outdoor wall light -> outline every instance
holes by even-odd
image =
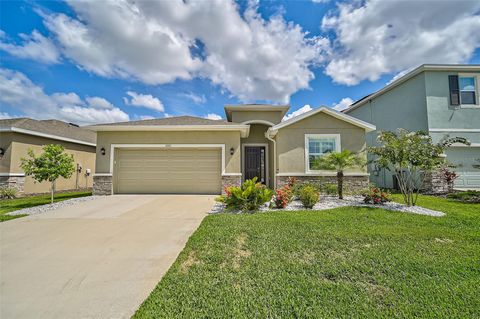
[[[233,155],[234,153],[234,149],[232,146],[230,149],[230,155]]]
[[[105,155],[106,153],[105,149],[103,146],[100,151],[101,153],[101,155]]]

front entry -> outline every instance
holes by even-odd
[[[267,175],[266,160],[266,146],[245,146],[244,151],[244,175],[245,179],[251,179],[257,177],[259,182],[266,184],[267,182],[266,173]]]

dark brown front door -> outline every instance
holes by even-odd
[[[265,146],[245,146],[245,156],[244,160],[245,160],[244,166],[245,170],[245,179],[250,179],[254,177],[258,177],[258,181],[264,184],[266,183],[266,169],[265,150]]]

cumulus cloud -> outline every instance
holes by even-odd
[[[372,81],[378,80],[383,74],[399,72],[426,63],[458,63],[467,62],[474,52],[476,48],[480,47],[480,1],[436,1],[369,0],[339,4],[336,11],[325,16],[322,21],[322,30],[335,33],[334,50],[325,72],[340,84],[354,85],[365,79]]]
[[[214,113],[210,113],[205,116],[206,119],[215,120],[221,120],[222,118],[223,117],[219,115]]]
[[[263,100],[286,102],[292,94],[299,90],[309,88],[309,82],[315,77],[311,69],[324,61],[324,53],[329,50],[329,42],[326,38],[309,36],[299,25],[285,21],[281,15],[275,15],[266,20],[261,17],[252,1],[242,15],[235,1],[213,0],[209,1],[125,1],[121,2],[99,1],[70,1],[69,3],[76,15],[72,17],[59,13],[42,13],[46,27],[58,43],[63,54],[81,68],[99,75],[109,77],[134,78],[144,83],[153,85],[173,82],[178,79],[187,80],[197,77],[205,78],[244,101]]]
[[[104,98],[98,97],[88,97],[85,99],[88,105],[89,106],[93,108],[106,109],[113,109],[114,107],[114,105]]]
[[[107,109],[100,107],[111,103],[102,98],[98,97],[91,97],[84,101],[75,93],[63,93],[59,92],[49,95],[45,93],[41,87],[35,84],[27,77],[23,73],[7,69],[0,68],[0,101],[1,105],[8,105],[14,108],[26,116],[39,119],[44,119],[53,118],[80,124],[88,124],[108,122],[125,121],[129,121],[129,116],[119,108],[113,106]]]
[[[284,116],[285,117],[281,120],[284,121],[285,121],[297,116],[298,116],[304,113],[308,112],[312,110],[312,107],[309,105],[307,104],[302,107]]]
[[[124,97],[124,100],[125,104],[139,107],[143,107],[157,111],[162,112],[164,112],[164,107],[162,102],[157,98],[149,94],[142,94],[131,91],[127,91],[127,96],[128,94],[131,98]]]
[[[206,95],[198,95],[191,92],[187,93],[179,94],[182,96],[194,102],[192,103],[199,104],[205,104],[207,100],[205,96]]]
[[[347,109],[353,102],[354,104],[354,100],[348,97],[347,97],[345,98],[344,98],[339,102],[333,105],[335,106],[331,107],[335,110],[340,111]]]
[[[60,54],[55,45],[51,40],[44,36],[36,30],[33,30],[32,35],[22,34],[18,34],[23,41],[19,44],[12,43],[7,41],[4,31],[0,32],[0,49],[5,51],[14,56],[33,60],[51,64],[59,62],[60,58]]]

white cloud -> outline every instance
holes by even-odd
[[[222,118],[223,117],[219,115],[214,113],[210,113],[205,116],[206,119],[215,120],[221,120]]]
[[[354,100],[348,97],[347,97],[345,98],[344,98],[339,102],[333,105],[335,106],[331,107],[335,110],[340,111],[347,109],[353,102],[354,104]]]
[[[130,116],[115,106],[109,109],[102,109],[91,107],[88,101],[82,101],[78,95],[74,93],[56,93],[49,95],[44,92],[42,88],[35,84],[22,73],[6,69],[0,68],[0,103],[3,105],[9,105],[25,115],[26,116],[39,119],[45,119],[52,118],[80,124],[87,124],[122,121],[128,121]],[[94,97],[90,100],[99,101],[104,99],[98,97]]]
[[[480,1],[410,1],[394,0],[388,1],[374,0],[339,3],[337,11],[324,17],[322,23],[322,30],[327,31],[333,31],[336,35],[334,46],[335,50],[331,59],[326,68],[326,73],[339,83],[350,85],[354,85],[365,79],[372,81],[378,80],[383,74],[399,72],[426,63],[457,63],[468,62],[476,48],[480,47]]]
[[[88,105],[89,106],[93,108],[104,109],[114,109],[114,105],[104,98],[98,97],[88,97],[85,99]]]
[[[284,116],[285,117],[281,120],[284,121],[285,121],[302,114],[308,112],[312,110],[312,107],[309,105],[307,104],[302,107]]]
[[[9,114],[5,112],[0,112],[0,119],[8,119],[14,117]]]
[[[55,45],[51,40],[45,37],[36,30],[33,30],[32,35],[19,34],[20,38],[23,40],[21,44],[7,43],[5,37],[3,30],[0,34],[1,41],[0,44],[0,49],[5,51],[12,55],[17,57],[30,59],[46,63],[55,63],[59,62],[60,54]]]
[[[205,96],[206,95],[198,95],[191,92],[187,93],[180,94],[180,95],[191,100],[196,104],[205,104],[207,100]]]
[[[76,19],[62,14],[42,13],[45,24],[61,47],[62,53],[81,68],[99,75],[109,77],[132,78],[153,85],[173,82],[178,79],[188,80],[197,77],[206,78],[244,101],[265,100],[287,102],[291,94],[299,90],[309,88],[309,81],[315,77],[311,69],[323,61],[324,53],[329,50],[329,42],[326,38],[308,36],[299,25],[286,21],[279,15],[275,15],[268,20],[263,19],[252,1],[242,16],[235,1],[212,0],[208,1],[140,1],[132,2],[86,1],[69,1],[76,15]]]
[[[131,98],[124,97],[124,100],[125,104],[139,107],[143,107],[161,112],[164,112],[164,107],[161,101],[157,98],[149,94],[140,94],[135,92],[129,91],[128,90],[126,94],[130,96]]]

